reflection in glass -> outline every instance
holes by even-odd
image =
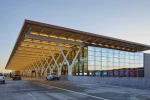
[[[91,55],[89,56],[88,57],[88,70],[111,70],[123,68],[138,68],[143,67],[143,54],[142,52],[138,52],[134,53],[135,52],[121,51],[112,49],[97,47],[88,46],[88,55]]]

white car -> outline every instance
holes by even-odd
[[[5,78],[3,73],[0,73],[0,83],[1,81],[4,85],[5,83]]]
[[[52,80],[56,79],[59,80],[60,79],[60,75],[59,77],[56,73],[48,73],[46,77],[46,80]]]

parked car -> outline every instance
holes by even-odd
[[[52,80],[56,79],[59,80],[60,78],[60,76],[55,73],[48,73],[46,77],[46,80]]]
[[[21,80],[21,76],[19,75],[15,75],[11,78],[14,80]]]
[[[1,81],[4,85],[5,83],[5,78],[3,73],[0,73],[0,83]]]

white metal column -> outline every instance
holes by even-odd
[[[64,58],[64,59],[66,62],[68,66],[68,75],[72,75],[72,67],[78,55],[81,50],[82,46],[79,47],[79,49],[72,62],[71,65],[69,63],[65,55],[64,54],[62,49],[59,43],[56,43],[60,51]]]
[[[59,67],[55,59],[53,54],[49,48],[48,49],[51,55],[53,60],[54,60],[55,64],[57,67],[58,68]]]
[[[68,68],[68,75],[72,75],[70,73],[70,65],[62,49],[59,43],[56,43],[63,57],[67,64]]]

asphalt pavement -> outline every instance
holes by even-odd
[[[6,84],[0,84],[0,100],[150,100],[150,89],[138,89],[125,87],[113,86],[101,86],[98,84],[79,84],[67,81],[47,81],[43,79],[23,79],[25,80],[18,81],[6,80]]]

